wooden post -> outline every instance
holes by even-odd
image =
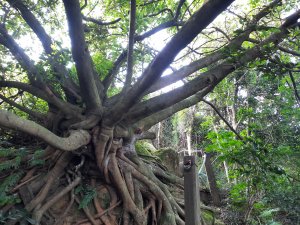
[[[200,205],[199,186],[198,177],[196,169],[195,160],[195,156],[184,156],[184,187],[185,209],[185,224],[188,225],[201,225],[200,210]]]

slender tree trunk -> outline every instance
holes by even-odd
[[[187,144],[188,154],[191,155],[192,155],[191,139],[191,133],[188,131],[187,130],[186,136]]]
[[[229,172],[228,167],[226,161],[223,161],[224,168],[227,180],[228,183],[230,183]]]
[[[161,134],[162,124],[160,121],[158,124],[157,139],[157,149],[161,148],[160,147],[161,139],[160,141],[161,137]]]
[[[206,155],[205,166],[209,183],[211,193],[212,197],[212,198],[214,205],[219,206],[221,205],[221,201],[218,187],[217,186],[215,174],[213,170],[213,167],[211,161],[211,155],[210,153],[206,153]]]

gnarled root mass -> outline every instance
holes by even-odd
[[[156,163],[140,159],[135,152],[132,139],[126,141],[121,138],[114,138],[112,128],[94,128],[92,142],[86,148],[71,152],[52,151],[51,155],[47,150],[43,156],[46,161],[43,166],[23,168],[28,172],[11,191],[19,195],[23,203],[6,205],[1,209],[4,215],[17,215],[6,218],[6,223],[11,225],[20,223],[49,224],[72,224],[115,225],[120,224],[127,225],[131,224],[142,225],[169,224],[167,225],[184,224],[184,210],[179,202],[182,195],[182,179],[170,174]],[[21,211],[27,213],[16,214]]]

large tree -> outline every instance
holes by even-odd
[[[37,138],[48,145],[41,156],[46,162],[43,168],[50,168],[45,179],[37,183],[31,197],[25,194],[20,193],[25,209],[30,213],[37,224],[46,219],[47,211],[65,196],[70,196],[66,209],[52,223],[62,223],[74,201],[80,201],[80,193],[74,192],[74,188],[81,183],[89,184],[96,188],[100,186],[110,193],[111,209],[122,203],[122,224],[184,224],[184,208],[180,201],[174,197],[166,184],[182,185],[182,180],[169,174],[154,164],[145,163],[136,154],[134,144],[137,139],[152,137],[148,131],[151,126],[181,110],[196,104],[228,75],[258,60],[276,64],[280,63],[291,73],[297,70],[295,60],[299,55],[297,41],[300,11],[290,10],[296,2],[285,5],[279,0],[267,3],[269,1],[251,1],[252,7],[246,15],[240,15],[235,11],[235,7],[227,11],[234,24],[229,23],[222,29],[212,21],[229,7],[233,0],[214,0],[189,2],[182,0],[177,2],[136,0],[126,1],[82,1],[76,0],[50,1],[37,1],[7,0],[1,2],[0,47],[2,53],[1,62],[0,98],[6,103],[6,109],[0,109],[0,127],[24,132]],[[103,209],[95,197],[95,211],[103,216],[94,217],[92,210],[87,207],[83,208],[86,218],[93,224],[117,224],[118,217],[111,214],[104,214]],[[147,38],[167,28],[171,37],[164,47],[158,52],[147,42]],[[32,41],[36,46],[35,38],[42,44],[43,52],[38,60],[31,59],[29,50],[23,49],[24,37],[32,37]],[[57,36],[64,35],[64,23],[68,23],[68,32],[71,42],[71,51],[64,47],[63,39],[56,40]],[[179,81],[183,81],[183,85],[167,92],[153,93]],[[279,58],[274,56],[279,53],[292,55],[293,60],[280,62]],[[22,182],[29,182],[35,172],[31,167]],[[38,109],[33,103],[47,103],[47,107]],[[173,72],[162,77],[165,70],[171,68]],[[16,109],[17,114],[11,112],[9,109]],[[62,184],[57,185],[57,177]],[[9,220],[12,225],[17,220]]]

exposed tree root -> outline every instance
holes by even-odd
[[[23,180],[25,179],[20,180],[22,181],[23,181],[23,182],[19,184],[15,187],[13,188],[11,192],[15,192],[20,188],[30,182],[34,180],[40,176],[40,174],[38,174],[34,176],[29,178],[24,181]]]
[[[65,217],[70,210],[73,204],[74,204],[75,198],[74,187],[71,191],[70,197],[70,201],[68,205],[63,213],[64,214],[61,214],[57,220],[54,225],[58,225],[64,222]],[[68,178],[68,182],[71,183],[71,181],[69,177]]]
[[[14,187],[11,191],[29,190],[33,195],[24,208],[30,213],[36,224],[53,224],[57,225],[68,224],[77,225],[87,224],[98,225],[102,224],[107,225],[162,225],[179,225],[184,224],[184,206],[178,202],[171,192],[175,189],[182,191],[182,179],[165,171],[159,165],[139,159],[132,146],[133,140],[113,139],[113,129],[97,127],[93,131],[93,143],[87,149],[92,152],[80,151],[75,153],[50,150],[55,154],[45,156],[47,160],[46,166],[51,168],[46,176],[41,177],[38,169],[30,168],[19,184]],[[85,198],[84,194],[74,190],[79,185],[83,187],[88,185],[98,194],[77,213],[78,207]],[[15,224],[20,219],[11,221],[11,224]],[[74,212],[79,215],[74,218]],[[95,162],[98,168],[94,168]],[[8,211],[15,207],[11,206]],[[171,183],[172,188],[168,188]],[[95,154],[96,160],[92,155]]]
[[[61,198],[75,187],[81,182],[81,177],[77,177],[75,180],[61,191],[58,193],[52,196],[51,199],[40,208],[33,213],[33,218],[35,219],[36,225],[39,225],[42,217],[45,212],[54,204]]]
[[[46,183],[42,189],[36,197],[27,205],[25,207],[26,210],[31,211],[37,206],[46,198],[51,186],[55,180],[56,179],[59,177],[60,173],[62,173],[63,169],[69,164],[70,157],[70,153],[68,152],[64,152],[61,156],[56,163],[54,167],[51,171],[48,176],[48,179]]]

